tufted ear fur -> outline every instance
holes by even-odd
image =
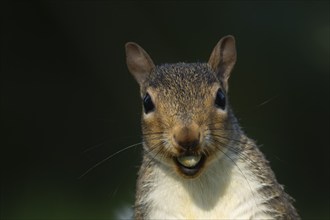
[[[126,54],[126,60],[128,68],[130,72],[135,78],[141,87],[142,86],[148,76],[151,72],[152,70],[155,66],[152,60],[145,50],[137,44],[133,42],[129,42],[125,44]]]
[[[220,40],[214,48],[210,57],[208,63],[212,69],[216,74],[217,78],[223,83],[223,86],[226,91],[228,90],[228,80],[230,76],[230,74],[235,64],[236,60],[236,53],[235,40],[233,36],[229,35],[220,39]]]

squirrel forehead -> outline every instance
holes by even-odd
[[[210,67],[205,63],[179,63],[175,64],[165,64],[158,66],[156,66],[152,73],[149,76],[147,82],[147,87],[152,87],[158,90],[169,90],[174,91],[179,90],[182,92],[198,89],[204,88],[217,82],[218,81],[215,75],[212,71]]]
[[[199,63],[191,64],[179,63],[177,64],[166,64],[156,67],[151,73],[146,81],[146,90],[151,89],[157,97],[154,101],[158,104],[158,108],[164,110],[163,113],[177,115],[185,115],[184,118],[188,117],[189,113],[193,115],[193,112],[198,111],[205,108],[205,103],[209,103],[210,97],[214,95],[212,91],[215,84],[219,84],[215,75],[207,64]]]

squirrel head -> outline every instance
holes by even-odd
[[[140,91],[143,104],[142,123],[142,131],[144,139],[144,147],[147,155],[168,167],[173,168],[182,176],[188,178],[194,178],[201,174],[203,169],[220,155],[220,146],[225,146],[228,141],[228,137],[232,132],[231,114],[227,99],[228,87],[228,79],[236,61],[236,50],[234,37],[226,36],[219,41],[214,48],[207,63],[187,63],[167,64],[156,66],[146,51],[137,44],[132,42],[126,43],[126,59],[128,68],[140,86]]]

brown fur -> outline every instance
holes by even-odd
[[[127,62],[129,69],[140,85],[142,98],[146,93],[150,94],[156,109],[151,116],[143,115],[142,120],[142,126],[144,146],[144,155],[138,178],[135,208],[135,219],[143,219],[149,214],[149,204],[144,200],[150,189],[154,167],[165,163],[165,169],[178,173],[178,178],[189,178],[181,174],[172,160],[182,153],[176,143],[177,138],[184,141],[201,134],[200,142],[194,153],[207,155],[207,160],[199,172],[190,178],[194,178],[207,170],[208,166],[214,160],[219,159],[219,150],[225,153],[229,151],[236,154],[233,163],[237,160],[244,160],[244,162],[264,186],[257,192],[271,199],[266,202],[272,215],[279,219],[300,219],[292,203],[292,198],[284,192],[283,187],[277,181],[273,172],[270,167],[268,162],[253,141],[245,136],[230,108],[228,101],[228,78],[236,60],[235,42],[233,38],[229,36],[220,40],[214,49],[208,63],[180,63],[155,66],[147,53],[135,43],[126,44]],[[219,87],[226,93],[227,102],[225,111],[219,112],[214,106],[215,94]],[[211,137],[211,144],[207,146],[208,140],[203,139]],[[183,132],[183,128],[188,130]]]

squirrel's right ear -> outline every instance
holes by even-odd
[[[145,81],[148,76],[154,68],[155,66],[152,60],[145,50],[137,44],[133,42],[129,42],[125,44],[126,54],[126,60],[128,68],[131,74],[134,76],[136,80],[140,85],[141,86]]]
[[[223,85],[227,91],[228,85],[228,80],[230,76],[230,74],[236,62],[236,51],[235,40],[233,36],[229,35],[220,39],[220,40],[214,48],[210,57],[208,63],[212,69],[216,74],[217,78],[223,83]]]

